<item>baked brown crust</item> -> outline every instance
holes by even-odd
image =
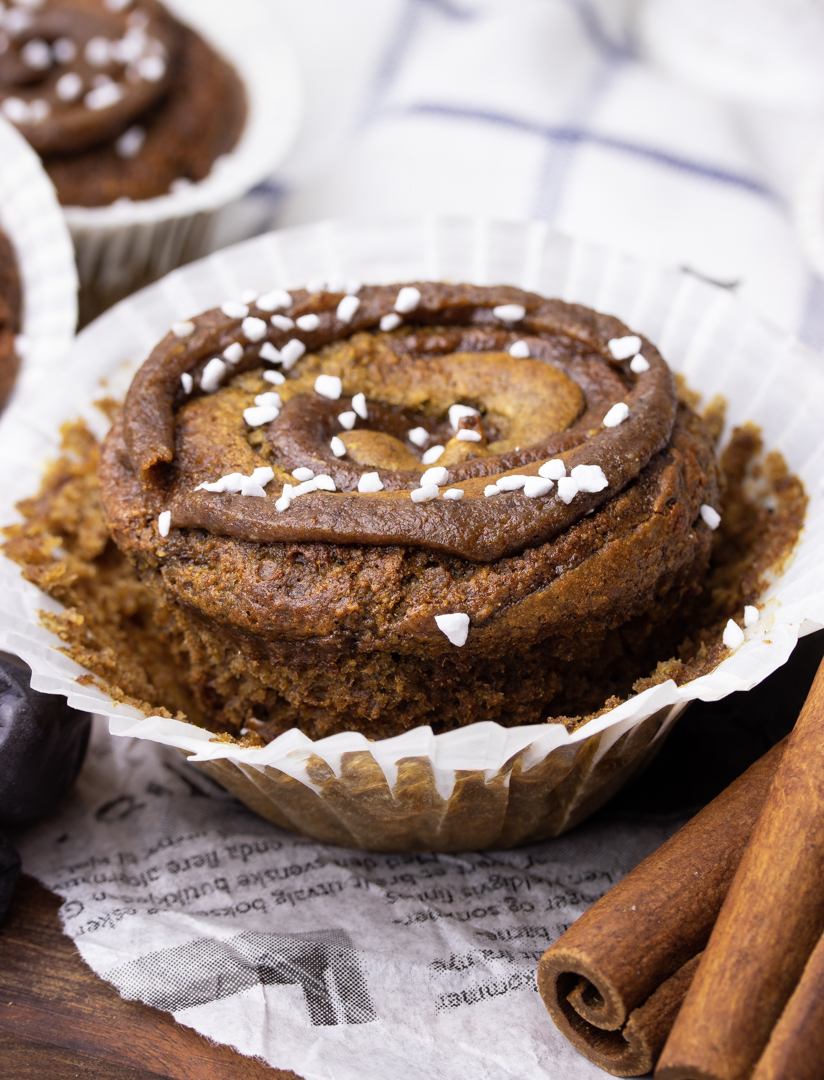
[[[140,0],[119,11],[109,10],[102,0],[49,0],[34,11],[20,11],[21,26],[0,58],[0,107],[39,153],[64,205],[103,206],[122,198],[141,200],[167,193],[175,180],[198,181],[208,175],[216,159],[234,147],[246,120],[246,100],[243,86],[235,71],[194,32],[176,21],[157,0]],[[27,64],[25,49],[35,49]],[[42,69],[30,66],[40,56]],[[59,93],[68,86],[75,94]]]
[[[15,255],[10,240],[0,231],[0,408],[6,402],[17,376],[20,362],[15,347],[15,337],[21,331],[22,293]]]
[[[246,344],[223,389],[187,396],[179,387],[183,372],[198,379],[209,359],[243,337],[241,321],[216,310],[199,317],[190,336],[164,338],[134,379],[124,409],[104,445],[99,472],[103,504],[113,537],[147,583],[176,608],[192,659],[192,689],[206,713],[233,709],[321,735],[352,727],[387,735],[425,722],[442,729],[484,718],[506,723],[540,722],[552,700],[554,710],[596,708],[615,671],[658,641],[664,659],[680,641],[678,617],[699,594],[713,544],[701,505],[721,506],[713,441],[701,420],[675,397],[671,374],[653,346],[642,343],[648,370],[637,375],[610,354],[607,342],[628,332],[616,319],[516,290],[415,283],[422,301],[405,328],[385,334],[373,329],[394,304],[400,286],[360,289],[358,314],[346,326],[334,317],[341,295],[294,292],[289,317],[318,312],[320,325],[302,335],[309,350],[279,388],[285,407],[268,428],[248,429],[242,413],[265,388],[259,342]],[[395,436],[402,468],[379,470],[387,489],[371,495],[350,490],[358,469],[322,459],[340,490],[304,495],[282,513],[274,507],[281,485],[308,449],[328,446],[329,403],[311,390],[318,374],[339,374],[346,395],[331,405],[345,411],[354,392],[372,378],[368,422],[398,431],[422,416],[437,437],[444,407],[414,410],[398,403],[392,368],[408,387],[418,366],[433,362],[437,370],[474,351],[480,366],[497,357],[506,375],[514,340],[528,341],[532,364],[544,364],[581,389],[581,407],[561,431],[540,430],[533,444],[515,447],[484,393],[464,395],[493,435],[483,453],[449,465],[449,483],[466,491],[462,500],[413,503],[408,478],[424,471],[419,448]],[[609,486],[604,492],[582,492],[568,504],[551,494],[531,499],[516,490],[485,498],[483,488],[501,474],[536,475],[543,462],[558,457],[568,466],[602,464]],[[199,483],[268,465],[276,475],[267,498],[193,491]],[[459,649],[439,630],[434,616],[456,611],[469,616],[469,640]],[[602,418],[617,399],[628,402],[631,415],[615,428],[604,428]],[[491,314],[500,304],[522,304],[527,315],[510,327]],[[171,510],[171,533],[158,535],[157,515]],[[278,347],[286,343],[273,326],[267,337]],[[600,689],[587,696],[594,675]]]

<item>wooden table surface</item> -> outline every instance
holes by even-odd
[[[247,1058],[222,1045],[213,1044],[190,1029],[176,1023],[170,1015],[139,1003],[123,1001],[113,987],[96,976],[81,958],[70,938],[63,934],[58,915],[59,899],[25,874],[19,879],[11,906],[0,927],[0,1078],[11,1080],[155,1080],[297,1080],[294,1073],[271,1068],[259,1060]]]

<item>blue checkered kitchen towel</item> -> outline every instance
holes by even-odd
[[[802,169],[824,133],[823,118],[722,100],[671,76],[644,58],[638,39],[639,0],[335,0],[267,0],[276,7],[303,63],[307,87],[307,121],[295,150],[278,175],[256,195],[272,225],[300,224],[331,216],[432,211],[477,214],[508,219],[539,218],[563,230],[672,266],[682,266],[737,291],[766,318],[824,350],[824,284],[807,265],[794,228],[790,204]]]

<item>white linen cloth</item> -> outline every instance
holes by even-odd
[[[539,218],[562,230],[620,248],[665,265],[688,268],[736,291],[764,316],[820,351],[824,346],[824,284],[808,267],[795,233],[791,208],[799,178],[824,134],[822,114],[724,100],[669,75],[645,59],[638,31],[643,5],[635,0],[330,0],[268,0],[279,13],[303,64],[308,91],[306,124],[294,152],[274,181],[257,192],[258,208],[273,224],[298,224],[333,216],[424,211],[471,213],[506,219]],[[783,0],[752,0],[747,41],[757,40],[759,9]],[[725,6],[700,1],[720,19]],[[764,17],[765,36],[774,24]]]
[[[60,916],[87,964],[117,987],[123,996],[166,1010],[202,1034],[310,1080],[562,1080],[589,1080],[606,1074],[579,1055],[554,1027],[536,989],[537,960],[564,928],[682,824],[682,819],[616,820],[586,824],[563,838],[514,851],[449,855],[382,855],[326,846],[278,830],[247,810],[169,747],[110,736],[103,720],[97,718],[89,754],[75,789],[51,818],[15,837],[25,869],[65,899]]]

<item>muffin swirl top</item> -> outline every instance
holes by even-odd
[[[671,439],[677,406],[673,376],[656,349],[611,317],[515,288],[417,283],[270,293],[218,308],[179,325],[159,343],[132,381],[123,412],[124,447],[131,470],[140,478],[146,508],[158,516],[162,535],[170,528],[196,528],[249,541],[415,546],[487,563],[549,541],[630,485]]]
[[[156,0],[46,0],[0,6],[0,109],[40,154],[75,153],[117,137],[161,98],[169,88],[180,42],[180,27]]]

